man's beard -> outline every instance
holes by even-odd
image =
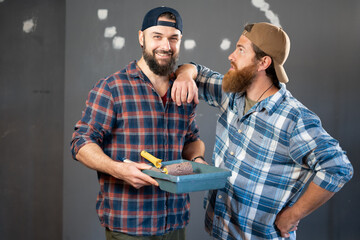
[[[225,92],[232,92],[234,93],[245,92],[253,82],[256,75],[257,64],[256,63],[252,63],[252,64],[240,70],[234,69],[235,70],[230,70],[224,75],[222,83],[222,87]]]
[[[144,59],[147,64],[152,72],[157,75],[162,76],[166,76],[170,74],[174,71],[175,66],[178,59],[178,55],[173,55],[173,51],[171,50],[167,51],[161,50],[154,50],[153,49],[152,54],[146,51],[145,40],[144,38],[144,42],[143,51],[142,49]],[[157,53],[164,54],[170,54],[171,56],[170,61],[164,65],[160,65],[157,61],[155,57],[156,52]]]

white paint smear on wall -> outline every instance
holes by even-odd
[[[36,25],[36,21],[35,23],[34,19],[30,19],[23,22],[23,30],[25,33],[29,33],[35,31]]]
[[[113,38],[113,42],[112,42],[114,50],[115,49],[122,49],[125,45],[125,38],[124,38],[120,36],[116,36]]]
[[[270,10],[270,5],[264,0],[251,0],[252,4],[256,7],[260,9],[261,11],[265,12],[265,15],[268,20],[270,20],[271,23],[279,27],[281,27],[280,22],[278,17],[274,12]]]
[[[117,32],[116,29],[116,27],[114,26],[110,27],[105,28],[104,37],[107,38],[111,38],[115,36]]]
[[[220,45],[220,48],[223,50],[228,50],[230,48],[231,42],[232,41],[228,41],[230,40],[226,38],[224,39],[223,39]]]
[[[195,48],[196,44],[196,43],[195,41],[191,39],[188,39],[184,41],[184,47],[186,50],[190,50]]]
[[[108,16],[108,10],[106,9],[98,9],[98,10],[97,14],[99,19],[102,20],[106,20]]]

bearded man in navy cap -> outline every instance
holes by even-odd
[[[174,194],[162,191],[155,180],[140,170],[151,168],[140,155],[141,150],[145,150],[158,158],[165,160],[175,160],[183,158],[203,163],[204,144],[199,138],[199,131],[195,121],[195,112],[196,104],[192,103],[178,106],[171,99],[170,94],[172,85],[175,78],[173,73],[178,57],[182,35],[182,19],[177,11],[167,7],[159,7],[151,10],[145,15],[139,35],[139,41],[143,54],[140,60],[130,62],[124,69],[98,81],[90,92],[81,118],[76,124],[71,145],[73,157],[88,167],[97,171],[100,188],[96,206],[97,211],[100,221],[106,232],[106,239],[181,239],[185,239],[185,227],[189,221],[189,215],[190,203],[188,194]]]

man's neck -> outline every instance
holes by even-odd
[[[261,101],[266,98],[273,95],[274,94],[278,91],[278,88],[274,86],[270,78],[266,77],[257,77],[248,89],[247,88],[246,94],[247,98],[253,101],[257,101],[257,102]]]
[[[149,79],[153,85],[155,89],[160,96],[163,96],[167,91],[169,87],[169,76],[160,76],[151,71],[144,59],[143,56],[137,63],[138,66],[142,71]]]

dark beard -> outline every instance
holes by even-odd
[[[153,50],[152,55],[146,51],[145,40],[144,41],[143,51],[142,49],[144,59],[147,64],[152,72],[157,75],[162,76],[167,76],[173,72],[177,61],[178,59],[178,55],[172,55],[169,62],[165,65],[160,65],[155,58],[155,54],[156,50]],[[172,54],[172,51],[165,51],[157,50],[161,52],[162,53],[168,53]]]
[[[236,70],[229,71],[224,75],[222,83],[222,87],[225,92],[230,92],[234,93],[245,92],[253,82],[254,79],[256,75],[256,71],[257,65],[254,63],[249,66],[243,68],[243,69],[239,70],[235,69]]]

